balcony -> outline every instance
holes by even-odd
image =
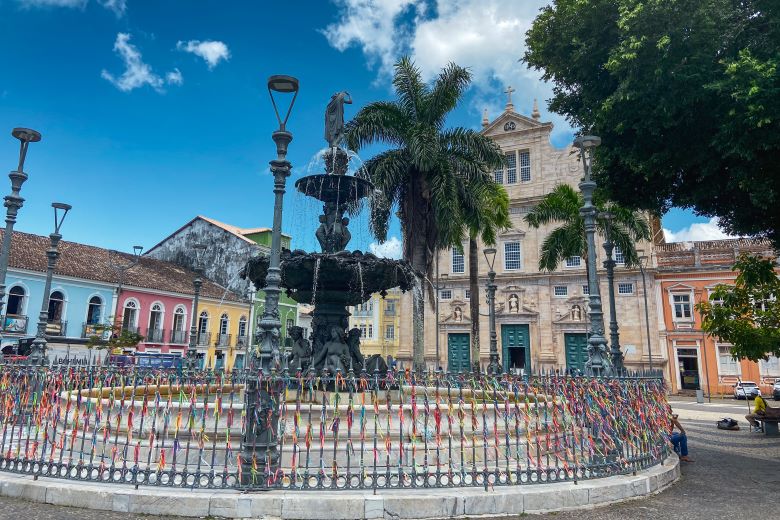
[[[171,334],[170,342],[174,344],[187,344],[189,340],[189,332],[182,330],[174,330]]]
[[[248,336],[244,335],[241,335],[237,336],[236,346],[239,347],[246,347],[248,344]]]
[[[121,332],[126,332],[134,334],[140,334],[140,329],[138,326],[130,324],[123,324],[121,328]]]
[[[217,341],[216,346],[222,346],[222,347],[231,345],[230,344],[231,338],[231,334],[218,334],[217,337]]]
[[[156,328],[151,328],[147,330],[147,334],[145,338],[146,343],[164,343],[164,330]]]
[[[22,334],[26,333],[28,321],[28,317],[24,315],[10,315],[6,314],[3,318],[2,323],[2,331],[7,333]]]
[[[67,333],[67,321],[61,320],[47,320],[46,327],[46,336],[64,337]]]
[[[197,336],[197,345],[200,346],[208,346],[210,345],[211,333],[209,332],[199,332]]]

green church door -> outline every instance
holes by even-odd
[[[501,326],[502,360],[503,367],[505,371],[516,371],[522,368],[526,374],[531,370],[530,354],[530,337],[528,324],[505,324]]]
[[[587,335],[584,333],[565,333],[564,338],[566,358],[566,366],[569,371],[576,369],[584,372],[585,364],[587,357]]]
[[[467,333],[450,333],[448,336],[448,370],[455,373],[460,371],[467,372],[471,371],[470,364],[470,335]]]

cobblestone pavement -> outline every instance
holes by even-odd
[[[773,507],[780,492],[780,438],[768,438],[761,434],[748,432],[743,416],[731,415],[738,419],[743,429],[736,432],[717,430],[712,420],[682,420],[688,433],[690,454],[697,462],[682,465],[682,480],[656,496],[607,507],[546,515],[541,518],[593,520],[654,519],[707,520],[718,518],[733,520],[753,518],[773,518],[766,507]],[[55,520],[178,520],[174,517],[160,517],[118,513],[61,507],[0,497],[0,519]]]

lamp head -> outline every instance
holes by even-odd
[[[299,90],[299,79],[286,75],[273,75],[268,78],[267,85],[269,93],[279,125],[279,130],[284,131]],[[274,92],[281,94],[293,94],[291,101],[283,121],[280,115],[278,109],[274,96]]]
[[[495,261],[496,253],[497,252],[495,248],[486,248],[483,252],[489,267],[490,271],[494,271],[494,265]]]
[[[586,150],[594,148],[601,144],[601,138],[597,136],[587,135],[583,136],[578,136],[574,141],[574,146],[582,150]]]
[[[23,172],[27,149],[30,142],[37,142],[41,140],[41,134],[34,130],[27,128],[23,128],[14,128],[11,133],[13,137],[20,140],[20,152],[18,166],[16,172]],[[19,188],[15,188],[17,192],[21,185],[20,183]]]
[[[55,234],[59,234],[60,229],[63,222],[68,212],[72,209],[71,205],[65,203],[53,202],[52,206],[54,209]]]
[[[143,246],[138,245],[134,245],[133,248],[133,253],[136,257],[140,256],[141,253],[143,249]]]

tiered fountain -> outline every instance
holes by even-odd
[[[355,175],[347,175],[350,159],[349,154],[339,146],[344,129],[343,104],[352,102],[346,91],[333,96],[326,110],[325,135],[329,148],[324,155],[326,173],[305,176],[296,182],[296,189],[306,196],[315,198],[323,203],[323,213],[319,217],[320,224],[315,235],[323,251],[316,253],[308,253],[301,250],[283,250],[281,265],[282,285],[293,300],[314,306],[310,339],[295,337],[292,352],[287,360],[290,371],[306,370],[312,367],[318,370],[326,369],[330,372],[354,370],[358,374],[363,368],[372,369],[379,360],[373,360],[369,368],[360,351],[360,329],[347,330],[349,314],[347,307],[364,303],[375,293],[384,293],[387,289],[398,287],[405,292],[415,286],[418,277],[407,261],[382,258],[357,250],[350,252],[346,250],[351,238],[348,215],[358,213],[364,199],[373,195],[374,187],[368,180]],[[259,290],[264,287],[269,261],[267,256],[259,256],[249,261],[243,276],[250,279]]]

